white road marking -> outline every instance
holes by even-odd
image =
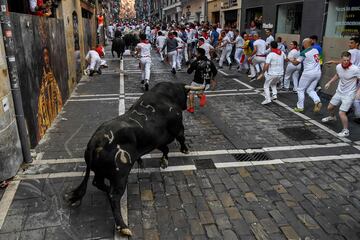
[[[226,76],[228,76],[230,75],[221,70],[218,70],[218,72],[219,72]]]
[[[72,157],[72,154],[68,146],[69,143],[74,137],[75,136],[77,135],[84,125],[85,124],[81,124],[81,126],[69,137],[71,138],[68,138],[64,144],[65,149],[69,156]]]
[[[71,97],[71,98],[75,98],[90,97],[112,97],[119,96],[119,94],[81,94],[75,93],[77,94],[73,94]]]
[[[258,161],[231,162],[213,163],[218,168],[238,167],[249,166],[268,165],[289,163],[306,162],[319,161],[342,160],[346,160],[353,159],[360,160],[360,154],[344,154],[342,155],[329,155],[325,156],[303,157],[289,158]],[[14,179],[15,181],[35,179],[56,178],[82,177],[83,177],[85,172],[60,172],[58,173],[32,174],[34,175],[18,174]],[[182,165],[180,166],[170,166],[165,169],[158,168],[132,169],[130,173],[147,172],[145,173],[158,172],[165,172],[184,171],[197,170],[195,165]],[[93,176],[93,173],[90,174]],[[0,208],[1,209],[2,204]]]
[[[66,101],[68,102],[82,102],[97,101],[110,101],[119,100],[119,97],[113,97],[111,98],[97,98],[81,99],[70,99]]]
[[[20,183],[20,181],[11,181],[5,191],[0,201],[0,229],[1,229],[3,225],[9,209],[11,205],[18,187]]]
[[[249,89],[253,90],[255,88],[243,82],[236,78],[233,78],[233,80],[246,87]]]

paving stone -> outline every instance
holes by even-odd
[[[204,235],[205,233],[204,229],[203,228],[203,227],[199,221],[200,220],[191,220],[190,223],[191,229],[191,233],[194,235]]]
[[[240,219],[242,218],[239,212],[239,210],[235,207],[228,207],[230,208],[225,208],[226,211],[230,219],[237,220],[235,219]]]
[[[19,239],[21,240],[38,239],[44,239],[45,235],[45,228],[40,228],[42,229],[36,229],[32,230],[24,231],[21,232],[20,237]]]
[[[245,178],[250,176],[250,174],[246,168],[245,167],[241,167],[239,168],[238,169],[239,173],[241,177]]]
[[[319,227],[319,226],[316,222],[310,215],[306,214],[298,214],[297,216],[304,225],[309,229],[318,229]]]
[[[207,201],[202,197],[196,197],[195,200],[196,209],[199,211],[208,211],[209,209],[209,207]]]
[[[294,207],[298,205],[297,201],[289,194],[287,193],[282,193],[284,194],[280,194],[283,199],[285,203],[288,207]]]
[[[221,236],[216,226],[217,225],[211,224],[210,225],[206,225],[204,226],[206,231],[206,235],[210,238],[222,239],[221,238]]]
[[[181,201],[179,197],[180,196],[175,195],[171,195],[167,197],[168,201],[168,205],[170,210],[174,210],[181,209]]]
[[[346,214],[341,214],[339,215],[338,216],[338,217],[341,222],[346,224],[349,228],[354,229],[359,229],[359,233],[360,231],[360,223],[358,222],[353,218],[350,215]]]
[[[151,201],[155,198],[153,198],[153,194],[151,190],[143,190],[141,193],[141,200],[144,201]]]
[[[194,203],[193,198],[190,192],[188,191],[180,191],[180,195],[181,199],[184,204],[191,203],[193,203],[193,201]]]
[[[213,214],[217,214],[224,213],[224,209],[220,201],[209,201],[208,204],[210,208],[213,213]]]
[[[198,213],[197,209],[196,209],[194,204],[185,204],[184,203],[183,208],[185,211],[186,215],[188,219],[194,219],[198,218]]]
[[[245,198],[248,200],[246,201],[253,202],[257,202],[258,200],[256,196],[253,192],[248,192],[246,193],[245,194]]]
[[[308,187],[308,188],[312,193],[316,195],[316,197],[320,198],[320,199],[324,198],[328,198],[328,195],[321,189],[315,185],[311,185],[309,186]]]
[[[227,190],[223,184],[215,184],[213,189],[214,189],[216,193],[220,193],[227,192]]]
[[[266,233],[261,225],[262,224],[256,223],[252,223],[251,226],[251,230],[255,236],[257,240],[265,240],[269,239],[269,237],[267,233]]]
[[[238,240],[238,238],[235,233],[231,230],[224,230],[223,232],[222,230],[223,239],[226,240]]]
[[[299,235],[296,232],[291,226],[284,226],[280,227],[280,228],[287,238],[289,240],[296,240],[300,239]]]
[[[318,224],[320,224],[320,225],[327,233],[332,234],[336,234],[337,232],[336,228],[329,222],[329,220],[324,217],[320,215],[318,216],[314,216],[314,217]]]
[[[178,210],[174,211],[171,211],[171,215],[174,223],[174,226],[178,228],[182,228],[187,226],[187,222],[185,214],[186,213],[182,210]]]
[[[268,213],[271,215],[271,216],[279,226],[283,226],[288,224],[288,223],[282,214],[277,210],[273,210]]]
[[[235,205],[231,197],[228,193],[222,193],[218,194],[219,196],[219,198],[222,204],[225,208],[230,207],[236,206]]]
[[[285,188],[290,187],[294,186],[293,185],[289,180],[285,179],[282,179],[279,181],[280,185],[284,186]]]
[[[209,211],[200,211],[199,214],[201,224],[205,225],[206,224],[211,224],[215,223],[212,213]]]
[[[276,185],[274,186],[273,187],[273,188],[276,192],[280,194],[283,193],[287,193],[287,192],[283,185]]]
[[[347,239],[358,239],[359,237],[359,233],[358,229],[356,234],[355,231],[344,224],[340,224],[336,226],[338,227],[337,228],[339,232],[342,235]]]
[[[258,220],[252,211],[244,210],[240,210],[241,214],[244,218],[247,223],[249,224],[253,223],[258,222]]]
[[[157,230],[153,229],[149,230],[144,230],[144,240],[159,240],[160,238],[159,239],[159,234]]]
[[[261,218],[260,223],[269,235],[270,234],[279,233],[280,231],[278,227],[274,221],[270,218],[264,218],[266,219],[262,219]]]
[[[203,190],[207,201],[214,201],[218,200],[218,198],[214,190],[212,189],[205,189]]]
[[[214,218],[216,222],[217,226],[219,229],[220,230],[231,229],[231,224],[228,218],[225,214],[216,214],[218,215],[214,215]]]

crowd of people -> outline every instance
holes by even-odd
[[[226,26],[222,29],[220,24],[210,25],[206,23],[191,23],[183,25],[168,24],[164,25],[154,25],[143,22],[139,24],[124,24],[117,27],[123,32],[134,31],[140,33],[140,42],[136,47],[136,52],[140,62],[140,66],[143,71],[141,82],[145,90],[149,89],[152,47],[156,50],[161,60],[169,64],[174,75],[186,65],[189,73],[195,71],[193,86],[204,85],[204,90],[215,83],[214,77],[217,71],[213,62],[218,61],[218,68],[223,69],[225,62],[229,68],[236,67],[239,72],[247,73],[250,81],[260,80],[264,79],[264,93],[265,99],[261,104],[266,105],[277,99],[277,89],[280,88],[284,91],[291,91],[297,94],[298,100],[294,112],[304,113],[305,91],[314,103],[313,112],[320,112],[322,103],[317,91],[319,87],[319,82],[322,76],[322,68],[324,64],[336,64],[336,75],[324,86],[327,88],[338,79],[339,81],[338,87],[328,107],[330,116],[322,119],[323,122],[328,122],[336,119],[334,112],[335,106],[340,106],[339,115],[344,129],[339,134],[340,138],[349,136],[347,113],[350,108],[354,108],[356,113],[360,112],[359,106],[360,93],[358,80],[360,76],[360,60],[359,37],[352,37],[349,42],[349,50],[343,53],[340,60],[334,60],[324,63],[322,49],[318,42],[318,37],[314,35],[304,39],[300,45],[297,41],[292,41],[288,44],[282,41],[281,37],[274,38],[271,29],[266,29],[266,38],[262,39],[260,34],[256,32],[241,32],[233,26]],[[198,95],[200,99],[200,106],[204,106],[206,102],[206,97],[203,91],[191,91],[188,112],[194,113],[194,95]]]

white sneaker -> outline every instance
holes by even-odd
[[[324,123],[326,123],[331,121],[335,121],[338,119],[334,116],[327,116],[329,117],[322,118],[321,122],[322,121]]]
[[[267,105],[267,104],[271,103],[271,100],[269,100],[265,99],[261,104],[263,105]]]
[[[248,75],[249,78],[253,78],[257,76],[255,75],[250,75],[252,74]]]
[[[349,135],[349,130],[348,129],[344,129],[339,133],[337,134],[339,138],[340,137],[348,137]]]
[[[277,100],[277,95],[273,95],[271,98],[271,100]]]

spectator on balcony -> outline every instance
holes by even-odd
[[[30,10],[32,13],[38,16],[45,16],[47,17],[52,15],[52,11],[51,10],[52,4],[50,1],[38,0],[29,0]]]

